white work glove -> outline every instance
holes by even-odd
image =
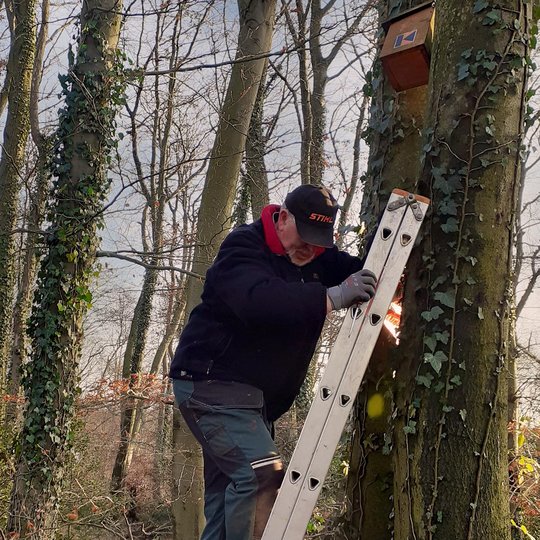
[[[366,269],[363,269],[351,275],[343,282],[339,285],[327,289],[327,294],[332,304],[334,310],[338,310],[344,308],[349,308],[351,305],[368,301],[374,296],[377,279],[374,273]]]

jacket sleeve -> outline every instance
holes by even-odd
[[[362,269],[365,259],[350,255],[344,251],[340,251],[335,247],[326,251],[321,257],[321,263],[325,269],[323,282],[325,286],[329,287],[338,285],[344,281],[348,276]]]
[[[216,260],[207,275],[207,283],[221,299],[246,326],[259,326],[264,323],[271,326],[314,325],[322,325],[326,315],[326,287],[319,283],[304,283],[300,280],[289,282],[277,275],[269,259],[272,255],[268,254],[257,235],[245,231],[231,233],[222,244]]]

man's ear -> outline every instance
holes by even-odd
[[[277,226],[280,230],[284,227],[286,223],[289,218],[287,210],[283,209],[280,209],[278,216],[277,222]]]

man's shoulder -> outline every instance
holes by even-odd
[[[237,246],[264,246],[264,235],[262,225],[259,220],[250,224],[244,224],[239,226],[229,233],[222,244],[222,248],[225,248]]]

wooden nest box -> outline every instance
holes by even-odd
[[[434,20],[434,8],[432,2],[429,2],[408,10],[382,23],[386,36],[381,53],[381,59],[384,71],[395,91],[399,92],[427,84],[429,77],[430,54]]]

